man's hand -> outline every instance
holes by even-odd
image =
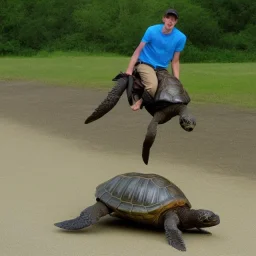
[[[132,75],[133,71],[126,69],[128,70],[124,73],[127,75]]]

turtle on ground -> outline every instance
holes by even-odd
[[[132,172],[118,175],[103,183],[97,186],[95,196],[97,202],[93,205],[88,207],[80,213],[80,217],[56,223],[54,225],[60,228],[68,230],[79,230],[90,226],[98,222],[100,218],[109,214],[120,218],[155,226],[164,229],[168,243],[179,251],[186,251],[186,247],[182,235],[182,231],[194,229],[198,232],[212,234],[200,228],[212,227],[220,224],[220,217],[211,211],[201,209],[197,210],[191,209],[191,204],[182,191],[173,183],[167,179],[157,174],[148,174]]]
[[[85,121],[85,124],[90,123],[100,118],[110,111],[117,103],[125,90],[127,91],[128,102],[131,105],[141,97],[143,100],[142,108],[143,106],[153,117],[147,129],[147,132],[143,144],[142,153],[142,157],[145,164],[148,164],[150,150],[154,142],[156,136],[158,124],[163,124],[178,115],[180,126],[186,131],[191,133],[196,125],[196,120],[194,116],[189,113],[187,106],[191,100],[187,92],[179,80],[173,76],[165,69],[155,70],[158,80],[158,88],[154,98],[151,97],[142,84],[138,73],[134,72],[132,76],[121,73],[113,79],[116,83],[105,99],[101,103]]]

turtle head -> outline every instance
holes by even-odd
[[[180,125],[185,131],[189,132],[193,131],[196,125],[196,120],[194,116],[190,115],[181,115],[179,121]]]
[[[194,223],[196,228],[203,228],[215,226],[219,224],[220,222],[220,217],[216,214],[212,212],[213,211],[198,209],[200,210],[195,210],[195,213],[197,214],[194,215],[195,219],[194,218],[195,223]]]

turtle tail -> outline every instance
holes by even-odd
[[[103,116],[111,110],[118,102],[123,93],[127,87],[128,83],[129,76],[124,74],[122,75],[124,76],[120,76],[120,78],[116,80],[116,84],[115,85],[108,94],[107,96],[101,103],[94,111],[85,121],[85,124],[91,123],[91,122],[95,121]]]

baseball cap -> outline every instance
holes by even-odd
[[[174,15],[178,20],[179,17],[178,12],[174,9],[169,9],[165,12],[165,16],[170,15]]]

